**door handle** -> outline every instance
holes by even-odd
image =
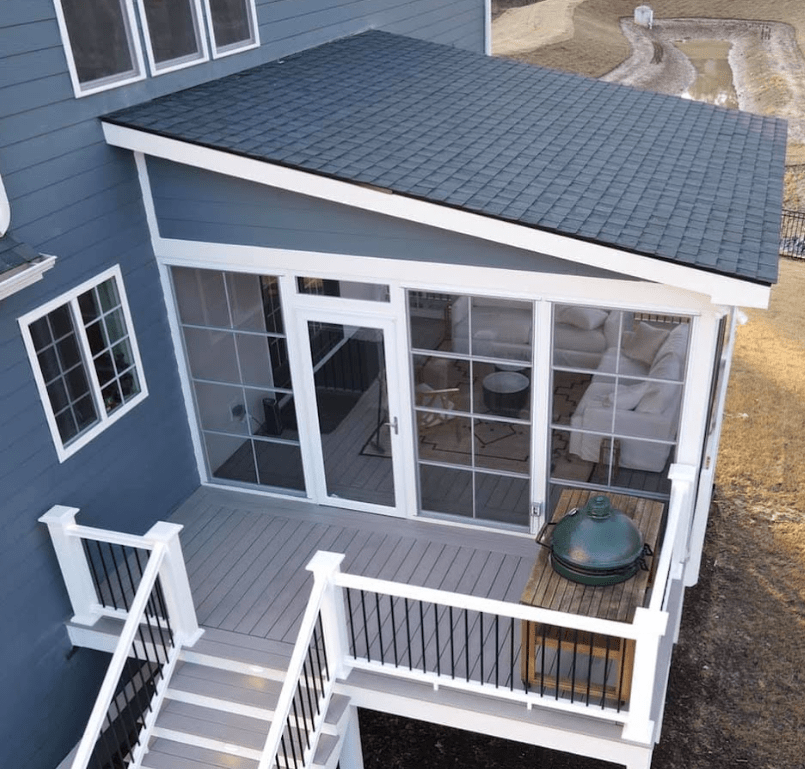
[[[394,431],[395,435],[398,434],[398,419],[395,415],[391,421],[385,423],[381,426],[386,426],[391,428]]]

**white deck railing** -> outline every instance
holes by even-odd
[[[178,536],[181,526],[158,521],[143,537],[77,525],[75,521],[76,509],[56,505],[38,520],[48,526],[74,611],[73,622],[93,626],[103,615],[124,618],[125,622],[95,704],[70,769],[86,769],[93,757],[103,755],[133,767],[138,766],[181,647],[193,645],[202,633],[198,626]],[[120,737],[119,723],[124,725],[124,736]],[[91,550],[87,543],[95,543],[97,549]]]
[[[677,626],[669,626],[668,604],[673,582],[679,586],[686,552],[695,477],[690,468],[675,465],[671,472],[672,490],[660,557],[648,606],[637,608],[632,623],[618,622],[343,573],[337,568],[341,557],[320,552],[315,558],[329,557],[328,568],[317,568],[315,595],[323,597],[321,606],[331,665],[335,665],[343,678],[352,668],[430,683],[434,688],[447,687],[523,703],[530,708],[535,705],[623,724],[622,738],[649,745],[654,743],[657,698],[663,696],[668,671],[658,669],[658,661]],[[552,659],[556,679],[550,687],[524,684],[521,677],[523,649],[519,636],[522,625],[557,630],[566,650],[572,647],[570,692],[560,692],[561,651]],[[587,675],[591,672],[596,651],[601,658],[619,655],[620,677],[629,677],[628,694],[616,683],[616,697],[591,697],[579,660],[584,655]],[[505,669],[500,676],[500,659],[505,656]],[[547,656],[543,630],[541,654]]]

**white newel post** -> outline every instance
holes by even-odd
[[[164,544],[166,551],[160,571],[161,582],[169,614],[173,628],[183,646],[193,646],[203,633],[203,629],[199,628],[184,559],[179,538],[179,533],[183,527],[177,524],[159,521],[143,536],[145,540]]]
[[[344,558],[344,554],[320,551],[315,554],[305,568],[312,572],[317,583],[323,582],[327,585],[322,595],[321,614],[327,658],[333,672],[333,676],[343,678],[348,674],[350,666],[347,661],[348,644],[346,619],[341,589],[335,584],[336,576],[340,571],[340,565]]]
[[[74,518],[78,512],[77,508],[55,505],[37,520],[47,525],[72,606],[74,614],[72,622],[85,625],[94,625],[100,616],[100,605],[80,537],[69,532],[78,528]]]
[[[631,694],[629,702],[629,718],[624,727],[622,734],[623,739],[652,746],[654,740],[654,723],[651,718],[651,711],[654,692],[660,641],[667,628],[668,613],[637,607],[633,623],[639,634],[636,640]]]

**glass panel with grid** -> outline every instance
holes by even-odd
[[[188,366],[209,476],[221,482],[301,491],[305,489],[299,436],[278,281],[276,277],[252,274],[174,267],[172,275]]]
[[[54,310],[31,324],[30,330],[37,359],[61,440],[66,445],[80,433],[98,421],[98,415],[87,376],[84,361],[69,307],[65,305]]]
[[[500,298],[412,292],[408,293],[409,325],[414,382],[420,503],[422,512],[463,517],[485,522],[523,527],[529,524],[532,426],[531,400],[533,325],[533,303]]]
[[[78,302],[104,407],[108,415],[140,393],[140,386],[122,305],[113,277],[79,296]]]

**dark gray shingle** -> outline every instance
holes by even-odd
[[[372,30],[110,115],[107,121],[349,181],[367,182],[407,195],[767,284],[775,283],[786,137],[786,121],[742,113]]]

